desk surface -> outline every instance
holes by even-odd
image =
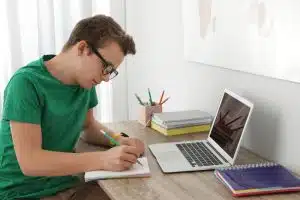
[[[231,192],[222,184],[217,180],[212,171],[192,172],[183,173],[163,174],[158,164],[148,148],[146,148],[146,154],[151,172],[151,177],[147,178],[121,179],[102,180],[97,182],[109,196],[113,200],[164,200],[168,199],[177,200],[196,200],[200,199],[211,200],[228,200],[232,199],[236,200],[237,198],[232,197]],[[118,131],[122,131],[127,133],[131,136],[137,137],[144,141],[146,145],[162,142],[180,141],[184,140],[205,139],[208,134],[200,133],[167,137],[149,128],[146,128],[135,121],[128,121],[109,124],[105,124],[112,129]],[[300,193],[292,193],[290,194],[284,194],[270,195],[247,197],[241,199],[243,200],[291,200],[300,199]],[[243,148],[241,148],[237,160],[236,164],[256,163],[265,160]],[[81,149],[92,151],[99,148],[81,143]]]

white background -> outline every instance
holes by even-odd
[[[185,55],[188,60],[195,61],[210,65],[223,67],[236,70],[298,82],[300,82],[300,61],[299,57],[300,47],[300,14],[298,10],[300,7],[300,1],[294,0],[225,0],[183,0],[182,4],[184,32],[184,41]],[[211,18],[216,17],[215,25],[211,22],[208,27],[206,38],[200,38],[200,32],[199,1],[206,2],[212,2],[211,9]],[[258,24],[259,20],[263,21],[260,29]],[[212,32],[214,26],[215,32]]]

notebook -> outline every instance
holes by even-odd
[[[216,169],[215,172],[216,177],[226,186],[230,189],[233,195],[237,197],[242,196],[246,196],[264,194],[290,192],[300,191],[300,178],[292,174],[289,170],[282,166],[278,164],[274,163],[264,163],[260,164],[240,165],[237,166],[225,168]]]
[[[104,170],[86,172],[84,177],[86,182],[96,180],[110,179],[117,178],[123,178],[142,177],[149,177],[150,175],[150,169],[148,165],[148,162],[146,157],[143,157],[138,159],[142,164],[144,166],[142,166],[137,163],[132,166],[133,167],[128,170],[124,171],[102,171]]]

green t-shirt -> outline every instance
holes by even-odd
[[[17,161],[12,140],[10,126],[10,120],[35,124],[40,124],[42,131],[42,149],[61,152],[74,152],[74,147],[81,133],[87,112],[91,108],[95,107],[98,102],[95,88],[89,89],[82,88],[78,85],[65,85],[51,75],[45,66],[44,62],[54,57],[54,55],[46,55],[18,70],[13,76],[5,89],[4,96],[3,114],[0,126],[0,199],[34,198],[38,198],[55,194],[59,191],[72,187],[80,180],[74,176],[50,177],[33,177],[25,176],[22,172]]]

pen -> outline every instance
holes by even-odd
[[[152,99],[149,87],[148,89],[149,98],[150,106],[154,105],[153,104]]]
[[[139,96],[135,93],[135,95],[137,99],[141,105],[145,105],[144,104],[141,100]]]
[[[110,142],[116,146],[120,146],[120,143],[117,141],[104,131],[102,130],[100,130],[101,133],[108,139],[109,139]],[[141,162],[138,160],[137,159],[137,163],[142,166],[143,166]]]
[[[163,104],[168,100],[169,100],[170,97],[166,98],[163,102],[162,100],[161,105]]]
[[[160,104],[161,104],[164,94],[165,91],[163,89],[163,91],[160,98],[159,103]]]

